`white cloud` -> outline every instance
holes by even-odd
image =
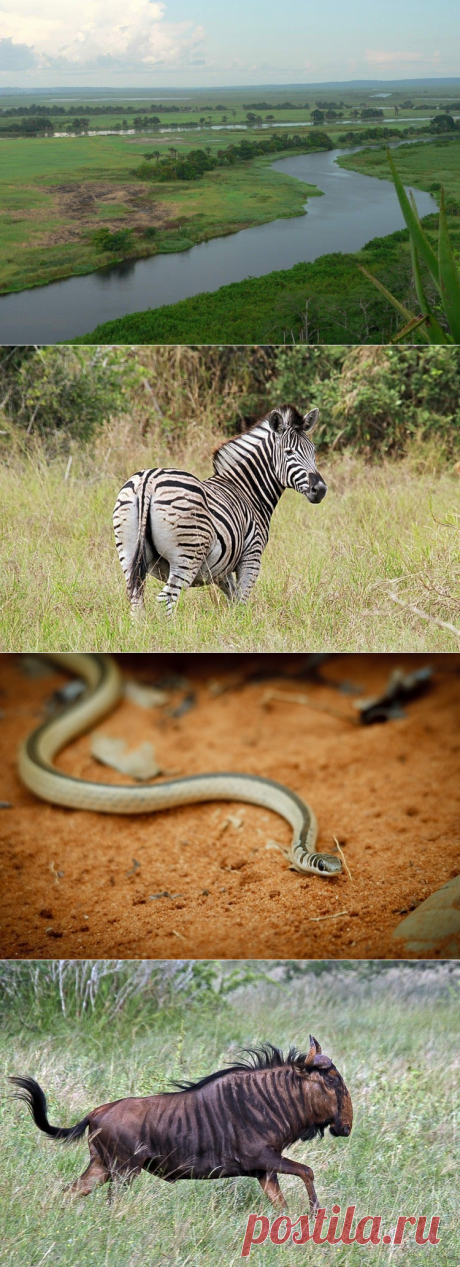
[[[388,52],[384,50],[366,50],[366,59],[369,64],[375,66],[382,66],[395,65],[404,63],[415,64],[436,64],[440,58],[440,51],[436,52],[430,57],[414,52]]]
[[[165,3],[146,0],[81,0],[72,7],[61,0],[39,0],[33,12],[30,0],[0,0],[0,41],[10,40],[13,51],[16,46],[28,47],[38,67],[78,69],[94,65],[142,66],[146,68],[156,65],[171,67],[188,64],[202,54],[205,30],[191,21],[171,23],[164,20]]]

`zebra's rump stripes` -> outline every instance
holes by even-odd
[[[276,409],[248,432],[225,443],[214,454],[214,475],[202,482],[189,472],[173,469],[154,468],[134,474],[122,488],[114,508],[114,530],[121,565],[125,575],[132,613],[143,611],[145,581],[148,573],[165,582],[159,598],[171,612],[183,588],[215,582],[230,600],[247,598],[259,572],[262,554],[268,540],[271,517],[285,487],[295,488],[315,504],[322,500],[328,488],[316,468],[314,445],[309,437],[319,415],[316,408],[303,417],[294,406],[286,405]]]

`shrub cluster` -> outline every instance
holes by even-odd
[[[107,252],[129,251],[133,245],[134,241],[133,233],[128,229],[120,229],[112,232],[106,228],[101,228],[92,235],[93,244],[100,250]]]
[[[321,410],[317,438],[320,445],[351,449],[369,456],[402,456],[415,438],[438,446],[440,457],[458,455],[460,444],[460,348],[456,346],[331,346],[297,344],[283,346],[141,347],[103,346],[24,347],[0,349],[0,393],[6,418],[22,435],[43,437],[51,451],[56,443],[85,442],[108,420],[126,415],[139,420],[140,436],[158,427],[172,448],[182,443],[193,420],[209,437],[243,431],[278,403],[292,401],[305,411],[315,405]]]
[[[320,424],[317,435],[322,444],[351,448],[368,454],[402,456],[411,440],[436,441],[445,455],[458,452],[460,433],[460,348],[439,346],[421,347],[349,347],[309,348],[298,345],[290,348],[279,348],[276,354],[278,399],[293,399],[307,408],[314,404],[320,408]]]
[[[221,167],[230,166],[250,160],[259,155],[275,153],[291,149],[306,151],[332,149],[334,144],[327,133],[314,130],[307,135],[289,134],[283,136],[271,135],[256,141],[244,138],[240,142],[214,152],[209,148],[192,150],[186,155],[179,155],[172,146],[170,154],[161,157],[159,152],[153,153],[135,170],[134,175],[139,178],[156,181],[190,180],[199,180],[205,172]],[[153,166],[153,158],[157,160]]]

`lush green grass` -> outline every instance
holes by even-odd
[[[131,315],[102,324],[78,341],[89,343],[119,342],[134,343],[216,342],[216,331],[221,342],[280,342],[306,339],[305,314],[308,299],[308,341],[333,344],[343,342],[373,344],[390,341],[400,323],[391,306],[362,275],[357,266],[360,262],[410,309],[414,303],[411,262],[407,229],[385,237],[372,239],[363,250],[355,253],[326,255],[312,263],[301,263],[289,270],[279,271],[224,287],[215,292],[201,294],[175,304]],[[453,141],[439,138],[432,142],[403,146],[397,150],[396,163],[403,180],[438,196],[442,183],[446,193],[449,230],[454,249],[460,249],[460,138]],[[342,165],[369,175],[389,179],[390,175],[385,147],[362,151],[338,160]],[[437,215],[423,220],[427,235],[437,251]]]
[[[135,174],[143,153],[155,148],[166,154],[175,137],[133,139],[122,137],[73,138],[44,138],[7,140],[2,143],[2,175],[0,183],[0,226],[3,242],[0,270],[0,291],[7,292],[90,271],[124,257],[122,252],[106,253],[93,244],[92,235],[100,226],[131,228],[135,234],[132,256],[146,256],[165,251],[179,251],[205,240],[278,218],[304,214],[305,199],[319,191],[272,168],[273,154],[234,167],[207,172],[199,182],[165,182],[141,181]],[[211,149],[223,147],[221,133],[205,138]],[[179,148],[185,154],[199,143],[193,134]],[[158,226],[154,240],[142,235],[146,226]],[[77,201],[93,195],[94,203]],[[235,139],[233,132],[225,140]]]
[[[197,1077],[231,1061],[239,1047],[270,1041],[285,1048],[294,1042],[304,1050],[311,1030],[345,1077],[355,1108],[351,1138],[298,1143],[287,1151],[313,1167],[320,1202],[330,1214],[332,1205],[356,1206],[356,1218],[371,1214],[382,1216],[381,1234],[394,1230],[398,1215],[441,1216],[440,1243],[434,1251],[438,1267],[455,1267],[458,1262],[458,1229],[455,1176],[458,1171],[455,1127],[456,1051],[458,996],[454,979],[441,964],[432,971],[390,967],[369,981],[331,966],[325,975],[297,977],[276,987],[264,983],[242,990],[231,1003],[183,1007],[181,1011],[155,1014],[140,1006],[130,1025],[122,1018],[106,1026],[90,1018],[65,1022],[52,1011],[39,1029],[31,1011],[23,1025],[5,1010],[0,1047],[3,1082],[9,1073],[30,1073],[40,1081],[48,1095],[51,1122],[69,1126],[96,1104],[126,1095],[147,1094],[164,1088],[170,1078]],[[5,1097],[1,1101],[2,1141],[1,1221],[3,1267],[39,1267],[48,1261],[60,1267],[94,1263],[106,1267],[193,1267],[200,1260],[208,1267],[232,1267],[240,1262],[243,1237],[249,1213],[272,1212],[255,1179],[243,1179],[169,1185],[144,1173],[130,1188],[121,1187],[108,1202],[106,1187],[77,1204],[63,1194],[63,1185],[77,1176],[87,1164],[87,1143],[58,1145],[39,1134],[22,1105],[14,1105]],[[308,1246],[300,1251],[303,1264],[338,1264],[356,1267],[364,1261],[361,1247]],[[393,1261],[393,1252],[406,1267],[424,1267],[428,1250],[414,1246],[412,1230],[396,1252],[382,1244],[373,1250],[372,1261],[383,1265]],[[298,1261],[293,1246],[283,1256],[269,1241],[252,1251],[250,1261],[272,1267]],[[292,1219],[307,1212],[303,1187],[298,1179],[282,1179]]]
[[[401,146],[393,156],[400,176],[406,186],[412,184],[437,196],[443,184],[448,204],[450,198],[458,203],[457,218],[460,211],[460,135],[453,140],[440,138],[432,142],[424,142]],[[388,180],[390,173],[385,147],[375,149],[367,149],[339,158],[338,162],[340,166],[366,174]]]
[[[153,579],[147,582],[147,620],[135,625],[130,622],[123,578],[112,538],[111,515],[116,494],[131,470],[165,461],[165,455],[138,446],[137,461],[122,457],[112,474],[107,468],[111,452],[94,462],[76,457],[69,480],[64,482],[64,462],[27,461],[0,472],[1,536],[0,647],[5,651],[97,649],[124,651],[280,651],[299,650],[386,651],[454,651],[459,645],[458,636],[401,608],[389,598],[390,590],[434,619],[460,626],[459,479],[456,473],[435,474],[429,454],[421,462],[421,474],[413,460],[369,466],[358,460],[318,456],[318,464],[330,487],[322,506],[311,506],[296,493],[285,493],[275,515],[259,578],[247,606],[231,607],[215,588],[189,590],[182,598],[172,621],[155,601],[160,587]],[[190,452],[182,460],[175,454],[174,465],[199,470]]]

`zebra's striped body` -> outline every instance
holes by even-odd
[[[216,583],[229,600],[246,599],[258,575],[262,554],[268,540],[271,516],[285,488],[290,487],[302,493],[313,503],[321,501],[328,489],[316,469],[314,445],[308,436],[317,421],[318,410],[314,409],[304,417],[292,406],[286,405],[274,410],[263,420],[246,433],[223,444],[214,454],[214,475],[202,482],[190,473],[173,469],[154,469],[138,472],[123,486],[115,505],[114,526],[117,548],[127,584],[133,615],[142,611],[146,575],[151,574],[165,583],[159,597],[171,611],[182,589],[194,585]]]

